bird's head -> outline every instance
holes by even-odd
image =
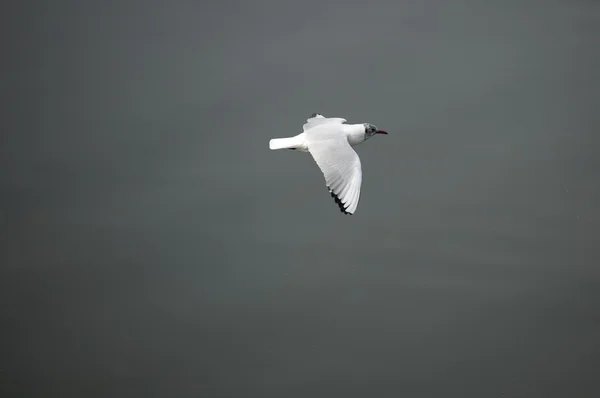
[[[380,130],[374,125],[369,123],[364,123],[365,133],[365,140],[377,134],[383,134],[387,135],[388,134],[386,131]]]

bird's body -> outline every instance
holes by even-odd
[[[310,153],[323,173],[329,191],[343,213],[348,214],[354,214],[358,205],[362,180],[362,172],[360,159],[352,147],[361,143],[376,134],[388,134],[384,131],[379,130],[373,125],[368,123],[354,124],[345,124],[346,119],[340,118],[327,118],[318,114],[312,114],[303,127],[303,133],[287,138],[270,139],[269,146],[271,150],[284,149],[291,149]]]

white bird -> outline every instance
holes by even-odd
[[[362,172],[360,159],[352,147],[358,145],[376,134],[389,134],[385,131],[380,130],[374,125],[369,123],[351,124],[344,124],[348,120],[341,118],[327,118],[320,114],[313,113],[303,126],[303,132],[293,137],[270,139],[269,146],[270,150],[289,149],[310,153],[323,173],[327,188],[342,212],[351,215],[355,213],[359,202],[362,179]]]

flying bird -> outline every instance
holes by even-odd
[[[303,126],[303,132],[293,137],[270,139],[269,146],[270,150],[287,149],[309,152],[323,173],[328,190],[343,213],[351,215],[355,213],[359,202],[362,179],[362,172],[360,159],[352,147],[357,145],[377,134],[389,134],[370,123],[346,124],[346,119],[336,117],[327,118],[320,114],[313,113]]]

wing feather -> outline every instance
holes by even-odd
[[[347,120],[343,118],[327,118],[320,114],[314,113],[305,121],[308,122],[303,125],[303,131],[306,131],[318,125],[329,123],[335,123],[342,124],[346,122]]]
[[[357,208],[360,197],[360,192],[362,180],[362,172],[360,159],[357,154],[350,145],[345,137],[341,135],[338,137],[329,137],[322,139],[310,139],[307,143],[308,149],[324,176],[326,184],[329,189],[332,196],[340,208],[340,210],[346,214],[354,214]]]

